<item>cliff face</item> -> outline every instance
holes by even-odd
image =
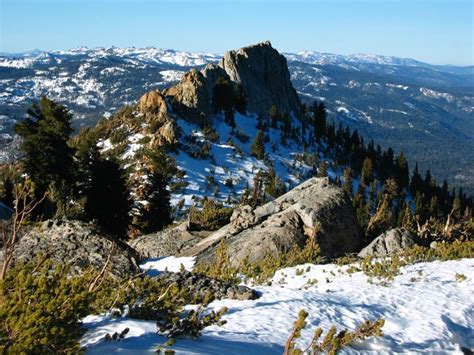
[[[247,107],[248,111],[263,115],[267,114],[273,104],[282,112],[292,112],[298,115],[300,107],[300,101],[296,92],[290,80],[290,76],[285,57],[272,47],[270,42],[266,42],[242,48],[236,51],[228,51],[218,65],[230,76],[230,80],[241,84],[248,98],[248,103]]]
[[[179,83],[165,91],[164,95],[171,99],[171,103],[175,111],[189,118],[202,120],[212,113],[212,92],[217,79],[224,78],[235,84],[240,84],[248,99],[247,111],[265,116],[273,105],[283,112],[299,114],[300,106],[300,101],[296,92],[292,85],[285,57],[272,47],[269,41],[226,53],[218,65],[208,65],[200,72],[193,70],[185,74]]]

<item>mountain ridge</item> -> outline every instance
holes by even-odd
[[[291,60],[287,58],[292,82],[302,100],[308,103],[315,99],[324,100],[329,110],[329,117],[359,130],[365,137],[372,138],[384,147],[392,146],[398,150],[404,150],[412,162],[419,161],[421,169],[432,169],[440,179],[448,178],[456,186],[474,186],[469,176],[474,175],[470,161],[474,160],[473,128],[474,91],[468,81],[464,80],[466,76],[413,66],[372,64],[362,63],[358,66],[342,64],[314,64]],[[157,48],[141,49],[102,48],[98,50],[79,50],[69,57],[64,50],[59,54],[40,55],[36,61],[33,57],[25,58],[18,69],[12,66],[11,58],[0,58],[0,130],[2,143],[6,146],[11,142],[13,124],[21,118],[34,98],[44,94],[68,106],[75,113],[75,127],[93,125],[102,114],[107,117],[124,104],[135,102],[141,95],[150,90],[165,88],[179,81],[184,72],[192,68],[200,69],[209,63],[216,64],[223,57],[215,55],[184,55],[182,51],[160,52]],[[3,149],[3,161],[10,155]],[[10,66],[4,66],[10,60]]]

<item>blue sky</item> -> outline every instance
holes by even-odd
[[[151,46],[192,51],[221,52],[268,39],[279,51],[296,51],[306,49],[340,54],[365,53],[390,55],[413,58],[436,64],[473,65],[473,6],[471,0],[258,0],[205,0],[0,0],[0,51],[15,52],[38,48],[43,50],[66,49],[81,46],[95,47],[102,46]]]

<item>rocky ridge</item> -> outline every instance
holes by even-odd
[[[266,116],[270,108],[274,105],[282,112],[292,113],[298,116],[300,109],[300,100],[290,80],[290,75],[285,57],[272,47],[269,41],[227,52],[218,64],[208,64],[202,71],[192,70],[184,75],[179,83],[164,91],[164,95],[170,98],[174,111],[196,118],[208,117],[212,112],[213,87],[219,78],[227,80],[234,84],[240,84],[247,98],[247,111]]]
[[[198,261],[210,262],[214,260],[217,248],[221,240],[225,240],[231,265],[238,266],[247,257],[249,262],[259,261],[269,254],[276,257],[281,253],[288,251],[295,245],[302,249],[309,238],[315,237],[323,257],[332,258],[359,251],[362,246],[362,240],[356,217],[349,198],[342,189],[330,183],[327,178],[312,178],[276,199],[254,210],[249,206],[241,206],[234,211],[230,223],[219,230],[203,237],[186,230],[186,223],[174,228],[157,234],[141,237],[130,244],[144,257],[160,257],[169,255],[196,256]]]

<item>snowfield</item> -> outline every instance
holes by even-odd
[[[209,305],[208,309],[219,309],[225,306],[229,309],[224,318],[228,322],[223,327],[213,326],[205,329],[201,338],[180,340],[171,348],[180,354],[281,354],[299,310],[304,309],[309,313],[307,329],[302,332],[301,348],[310,340],[316,327],[322,327],[325,333],[331,325],[352,330],[364,320],[385,319],[383,338],[371,338],[341,352],[347,354],[427,353],[434,354],[462,354],[461,347],[472,349],[474,345],[474,305],[472,296],[474,268],[474,258],[455,261],[421,263],[403,267],[400,274],[387,287],[377,283],[368,283],[368,278],[361,272],[350,274],[346,272],[348,266],[306,264],[277,271],[272,280],[272,285],[255,287],[262,295],[258,300],[248,301],[224,300],[215,301]],[[87,331],[81,342],[88,354],[101,354],[115,352],[134,354],[155,352],[157,345],[165,342],[167,338],[157,335],[155,322],[136,320],[124,317],[114,319],[109,316],[87,316],[83,321]],[[170,257],[145,263],[141,268],[150,269],[151,276],[165,269],[176,270],[182,262],[188,269],[192,267],[192,259]],[[123,342],[106,342],[102,339],[106,333],[120,332],[127,327],[131,329]],[[466,275],[466,280],[456,281],[456,274]]]

